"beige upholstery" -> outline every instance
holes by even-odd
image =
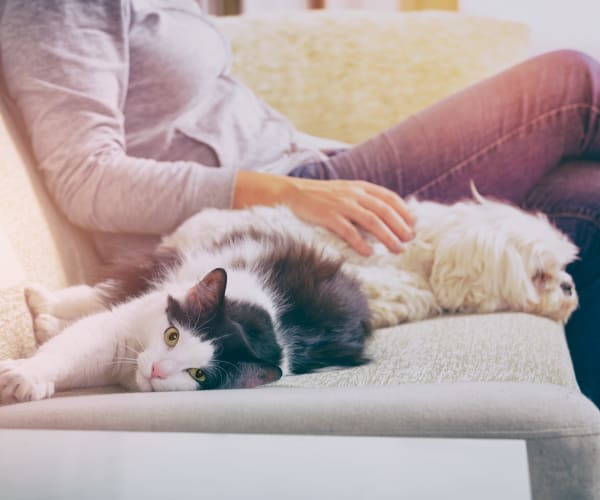
[[[294,121],[297,127],[306,132],[352,143],[359,142],[396,123],[401,119],[478,79],[498,71],[525,56],[529,33],[526,25],[441,12],[430,12],[397,14],[370,12],[324,12],[298,13],[267,16],[219,19],[219,26],[230,36],[235,54],[234,72],[272,105]]]
[[[273,387],[212,393],[120,394],[113,388],[85,391],[87,395],[64,394],[47,401],[0,407],[0,427],[25,427],[230,432],[274,432],[506,438],[527,439],[534,498],[600,498],[600,481],[593,472],[600,466],[600,414],[577,390],[562,326],[541,317],[508,313],[489,315],[445,317],[378,331],[368,349],[374,363],[356,369],[284,378]],[[236,61],[234,72],[305,131],[356,143],[445,95],[525,57],[527,46],[527,28],[519,24],[433,12],[413,14],[339,13],[216,19],[232,40]],[[26,141],[3,104],[0,133],[0,358],[27,356],[34,349],[30,321],[23,303],[23,284],[37,281],[54,288],[81,281],[99,265],[87,238],[64,219],[49,200],[26,147]]]
[[[0,359],[25,356],[31,353],[34,346],[31,325],[23,300],[23,287],[26,283],[39,282],[55,288],[82,281],[85,275],[99,264],[91,243],[82,232],[67,222],[52,203],[35,168],[18,123],[9,112],[10,104],[3,100],[0,104],[1,113],[0,121],[0,203]]]

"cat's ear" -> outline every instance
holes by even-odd
[[[211,317],[220,310],[223,303],[227,281],[227,274],[225,270],[221,268],[216,268],[210,272],[199,282],[187,292],[185,299],[184,305],[188,310],[192,310],[200,316]]]
[[[257,361],[239,362],[235,364],[235,368],[231,370],[229,383],[231,388],[251,388],[273,382],[281,378],[282,372],[280,368],[271,364],[256,360]]]
[[[216,316],[222,309],[227,281],[227,274],[225,270],[221,268],[216,268],[210,272],[200,281],[194,286],[188,290],[181,305],[173,298],[169,296],[168,312],[176,318],[181,310],[189,317],[199,320],[208,320]]]

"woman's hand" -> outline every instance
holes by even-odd
[[[389,189],[364,181],[342,180],[332,180],[324,181],[281,176],[249,171],[240,171],[237,176],[233,204],[234,208],[240,208],[256,205],[270,205],[285,204],[298,216],[308,222],[323,226],[337,234],[359,253],[366,256],[372,254],[372,249],[358,228],[371,233],[392,252],[401,251],[403,241],[407,241],[415,237],[412,228],[414,221],[403,199]]]

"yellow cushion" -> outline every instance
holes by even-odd
[[[443,97],[524,58],[528,47],[529,29],[524,24],[439,11],[404,13],[343,11],[313,12],[220,18],[214,20],[231,40],[234,57],[233,73],[244,81],[269,103],[288,117],[303,131],[352,143],[363,140]]]

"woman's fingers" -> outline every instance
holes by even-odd
[[[391,250],[395,251],[399,251],[401,246],[401,242],[410,240],[414,237],[414,233],[408,222],[392,206],[378,198],[367,194],[359,200],[361,207],[366,210],[361,219],[355,220],[366,230],[371,232]]]
[[[372,248],[360,232],[356,226],[345,217],[339,216],[325,223],[325,227],[336,234],[350,245],[355,251],[364,256],[368,256],[372,254]]]
[[[414,219],[405,201],[396,193],[384,187],[365,182],[365,192],[384,202],[386,206],[392,209],[400,218],[406,227],[412,228],[415,223]]]
[[[367,232],[371,233],[376,239],[380,241],[391,251],[396,253],[401,251],[402,247],[401,240],[396,236],[382,219],[375,213],[370,210],[366,209],[362,205],[355,204],[351,212],[347,213],[346,218],[360,228]]]
[[[337,234],[361,255],[371,255],[372,249],[360,229],[371,234],[393,252],[399,252],[402,248],[402,241],[408,241],[414,237],[412,227],[414,220],[405,202],[396,194],[386,188],[362,181],[327,181],[294,179],[292,193],[286,201],[297,214],[309,221],[323,226]]]

